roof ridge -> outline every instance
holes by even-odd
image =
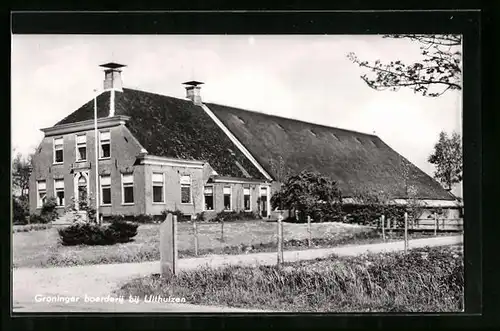
[[[183,101],[190,102],[192,101],[188,100],[190,99],[184,98],[175,97],[167,95],[154,92],[141,90],[137,89],[130,88],[126,88],[124,87],[123,89],[125,93],[125,90],[150,94],[162,97],[170,98]]]
[[[290,121],[298,122],[324,128],[330,129],[334,129],[351,133],[354,133],[367,136],[374,137],[381,139],[380,137],[376,135],[358,131],[331,126],[310,122],[294,118],[280,116],[256,111],[243,108],[226,105],[221,104],[217,103],[209,102],[207,104],[212,104],[218,106],[226,107],[235,109],[251,113],[282,119]]]

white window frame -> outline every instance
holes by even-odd
[[[111,186],[111,175],[100,175],[99,181],[100,189],[100,205],[103,206],[110,206],[112,205]],[[111,202],[109,203],[104,203],[103,201],[103,197],[104,195],[102,190],[106,188],[109,188],[110,190]],[[109,186],[108,184],[103,185],[103,177],[108,177],[110,178],[110,182]]]
[[[61,136],[57,137],[54,137],[53,142],[53,163],[56,164],[63,164],[64,162],[64,138]],[[56,151],[57,151],[60,150],[62,151],[62,158],[63,160],[59,162],[57,161],[56,160]],[[56,144],[56,140],[58,140],[61,139],[62,141],[61,147],[56,149]]]
[[[203,187],[203,211],[214,211],[215,209],[215,190],[213,185],[206,185],[204,186]],[[213,208],[211,209],[206,209],[205,191],[206,186],[207,187],[211,187],[212,189],[212,200]]]
[[[99,159],[105,160],[111,158],[111,131],[107,130],[103,130],[105,131],[99,131],[99,138],[98,136],[99,144]],[[104,157],[103,155],[102,144],[101,135],[104,133],[109,133],[109,140],[107,140],[109,143],[109,155],[108,157]]]
[[[262,189],[265,188],[266,190],[267,197],[266,202],[267,216],[268,218],[271,214],[270,195],[271,195],[270,190],[271,192],[270,186],[260,186],[259,189],[259,199],[261,202],[262,194]],[[262,210],[259,211],[262,213]],[[259,207],[260,209],[260,206]]]
[[[191,175],[182,175],[180,179],[180,203],[183,205],[192,205],[193,203],[192,181],[191,176]],[[187,186],[188,188],[189,186],[189,202],[186,203],[182,202],[182,188]],[[189,184],[183,184],[182,181],[182,177],[189,177]]]
[[[76,158],[75,158],[77,162],[83,162],[87,161],[88,157],[87,138],[86,134],[76,134],[75,137],[75,152]],[[79,156],[79,147],[83,147],[84,146],[86,150],[85,154],[86,158],[84,159],[80,159]],[[84,136],[85,138],[85,143],[78,143],[78,137]]]
[[[251,212],[252,210],[252,199],[251,188],[249,187],[247,188],[243,187],[243,210],[246,212]],[[249,199],[249,201],[250,209],[245,209],[245,189],[248,189],[249,191],[249,195],[248,193]]]
[[[232,196],[232,185],[224,185],[223,188],[223,210],[227,212],[229,212],[233,211]],[[225,200],[226,193],[224,191],[225,188],[229,188],[229,203],[230,201],[229,209],[226,209]]]
[[[152,179],[152,203],[155,204],[165,204],[165,197],[166,193],[165,186],[166,188],[165,181],[165,175],[163,172],[159,172],[153,171],[151,181]],[[162,175],[162,201],[154,201],[154,191],[155,183],[160,183],[154,181],[153,178],[155,174],[160,175]]]
[[[45,198],[47,198],[47,181],[45,180],[37,180],[37,208],[42,208],[43,204],[42,200],[40,198],[40,194],[41,192],[45,192]],[[44,182],[45,184],[45,189],[42,190],[41,191],[39,187],[41,182]]]
[[[58,178],[54,179],[54,195],[57,200],[58,201],[59,201],[57,193],[62,191],[64,195],[63,202],[61,205],[57,205],[56,209],[57,208],[62,208],[65,206],[65,202],[66,196],[65,191],[64,178]],[[63,188],[61,189],[56,187],[56,182],[58,181],[62,181],[63,183]]]
[[[134,205],[135,201],[135,189],[134,185],[135,181],[134,182],[134,177],[133,173],[125,173],[127,174],[121,173],[121,199],[122,205]],[[124,202],[124,196],[125,198],[124,189],[126,186],[124,186],[124,184],[123,179],[124,175],[131,175],[133,180],[132,179],[132,183],[131,187],[133,188],[133,202]],[[127,188],[128,186],[129,188],[129,183],[127,183]]]

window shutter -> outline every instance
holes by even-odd
[[[77,144],[85,144],[86,142],[86,135],[78,135],[76,141],[77,139]]]
[[[250,189],[248,188],[244,188],[244,195],[250,195]]]
[[[125,184],[132,184],[133,182],[133,174],[123,174],[122,182]]]
[[[54,139],[54,144],[57,145],[63,145],[63,138],[58,138]]]
[[[213,187],[209,186],[210,187],[205,187],[204,189],[204,193],[207,194],[213,194]]]
[[[223,191],[224,189],[224,194],[231,194],[231,187],[224,187],[224,188]]]
[[[101,185],[111,185],[111,180],[110,176],[101,176]]]

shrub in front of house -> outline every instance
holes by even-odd
[[[29,214],[29,207],[28,203],[25,200],[15,197],[12,198],[13,206],[13,224],[18,225],[22,225],[27,224],[27,220],[26,218]]]
[[[185,214],[181,211],[178,209],[174,210],[166,210],[162,211],[162,217],[163,217],[162,221],[165,220],[166,217],[169,213],[173,215],[173,216],[177,216],[177,221],[180,222],[187,222],[191,221],[191,215],[187,214]]]
[[[58,229],[58,231],[62,244],[66,246],[77,245],[111,245],[130,241],[137,233],[138,224],[126,221],[117,220],[119,221],[114,221],[109,225],[99,225],[95,223],[85,222],[78,222],[66,228]]]
[[[108,230],[114,231],[113,235],[117,242],[128,242],[129,240],[137,235],[137,231],[139,224],[125,221],[114,221],[109,225]]]
[[[44,230],[52,228],[52,225],[50,224],[27,224],[25,225],[15,225],[12,230],[13,233],[24,232],[28,232],[35,231]]]
[[[251,220],[260,219],[261,217],[257,214],[253,212],[247,212],[243,211],[235,212],[236,211],[228,212],[223,211],[218,213],[217,214],[217,215],[209,221],[216,222],[228,222],[247,221]]]
[[[56,210],[57,205],[57,201],[54,197],[50,197],[43,204],[39,214],[31,214],[29,217],[29,223],[31,224],[36,223],[40,223],[44,224],[53,222],[54,221],[58,218],[58,214]]]
[[[110,222],[119,221],[124,221],[138,223],[142,224],[155,223],[159,223],[163,221],[164,217],[161,215],[138,214],[137,214],[135,215],[114,215],[106,217],[106,220]]]

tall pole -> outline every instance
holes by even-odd
[[[95,190],[96,218],[96,222],[101,225],[99,214],[99,187],[98,164],[98,140],[97,117],[97,90],[94,90],[94,124],[95,138],[94,142],[95,148]]]

